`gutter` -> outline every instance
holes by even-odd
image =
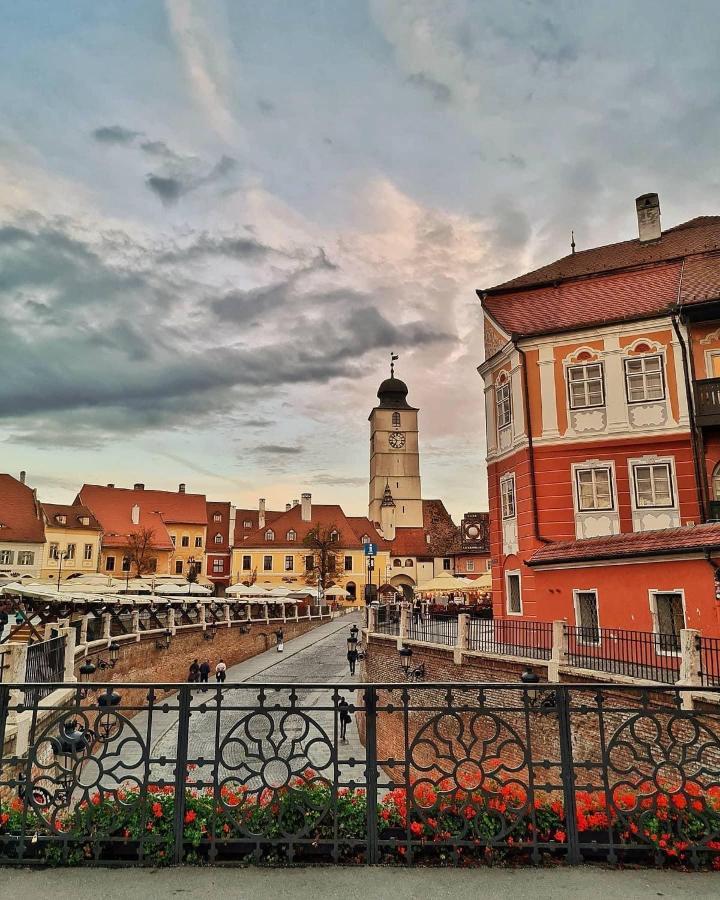
[[[701,457],[698,436],[698,428],[696,423],[695,400],[689,360],[688,348],[682,335],[679,323],[679,315],[682,307],[681,300],[681,294],[685,263],[684,258],[679,275],[677,297],[675,307],[671,312],[671,319],[676,336],[680,345],[683,364],[683,373],[690,420],[690,435],[698,505],[702,523],[707,522],[707,507],[706,498],[707,494],[706,473]]]
[[[599,553],[590,557],[584,556],[566,557],[559,559],[553,559],[527,560],[525,564],[530,568],[541,567],[546,567],[583,562],[587,563],[613,560],[620,561],[625,560],[630,561],[641,558],[688,554],[703,552],[707,561],[716,572],[719,568],[710,558],[712,551],[703,546],[693,547],[650,549],[632,554]]]
[[[523,395],[525,425],[528,441],[529,467],[533,518],[533,528],[534,538],[539,542],[548,544],[553,542],[540,533],[537,502],[536,477],[531,413],[530,409],[527,370],[527,362],[525,352],[520,347],[516,345],[522,364],[522,373]]]

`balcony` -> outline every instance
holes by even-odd
[[[713,426],[720,425],[720,378],[697,380],[695,386],[696,423],[700,426]]]

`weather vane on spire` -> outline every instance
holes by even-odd
[[[391,373],[391,378],[394,377],[394,363],[399,359],[399,355],[398,355],[393,352],[391,352],[391,367],[390,365]]]

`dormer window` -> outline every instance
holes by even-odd
[[[64,525],[65,523],[66,525],[67,519],[65,515],[63,515],[59,514],[55,516],[56,523]]]
[[[252,528],[252,521],[246,520],[243,523],[243,527],[247,529],[248,528]]]
[[[288,541],[295,541],[297,536],[295,531],[291,529],[287,533],[286,537]]]
[[[268,529],[265,533],[265,539],[269,541],[273,541],[275,538],[275,534],[273,530],[272,529]]]
[[[333,542],[337,542],[339,535],[337,531],[333,530],[330,535],[330,541]]]
[[[220,544],[223,542],[223,538],[222,534],[218,533],[214,535],[214,541],[216,544]]]
[[[370,539],[369,536],[365,534],[365,535],[362,536],[361,540],[362,544],[366,544],[370,543]],[[720,479],[718,483],[720,484]]]
[[[89,526],[90,522],[90,521],[89,517],[85,516],[81,516],[80,518],[79,516],[79,521],[82,526]]]
[[[213,517],[213,521],[216,522],[220,522],[222,521],[222,517],[221,513],[217,512],[215,512]]]

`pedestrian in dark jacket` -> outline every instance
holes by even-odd
[[[351,715],[348,702],[344,697],[341,697],[338,705],[340,725],[340,739],[341,743],[348,743],[346,736],[347,725],[351,722]]]
[[[356,664],[358,657],[358,651],[355,649],[347,651],[347,657],[349,664],[350,672],[351,676],[355,674]]]
[[[196,683],[199,679],[200,668],[197,657],[196,659],[194,659],[189,668],[188,681],[192,683]]]
[[[200,678],[199,679],[201,683],[208,683],[208,681],[210,670],[210,665],[209,660],[207,660],[200,664],[199,671]]]

